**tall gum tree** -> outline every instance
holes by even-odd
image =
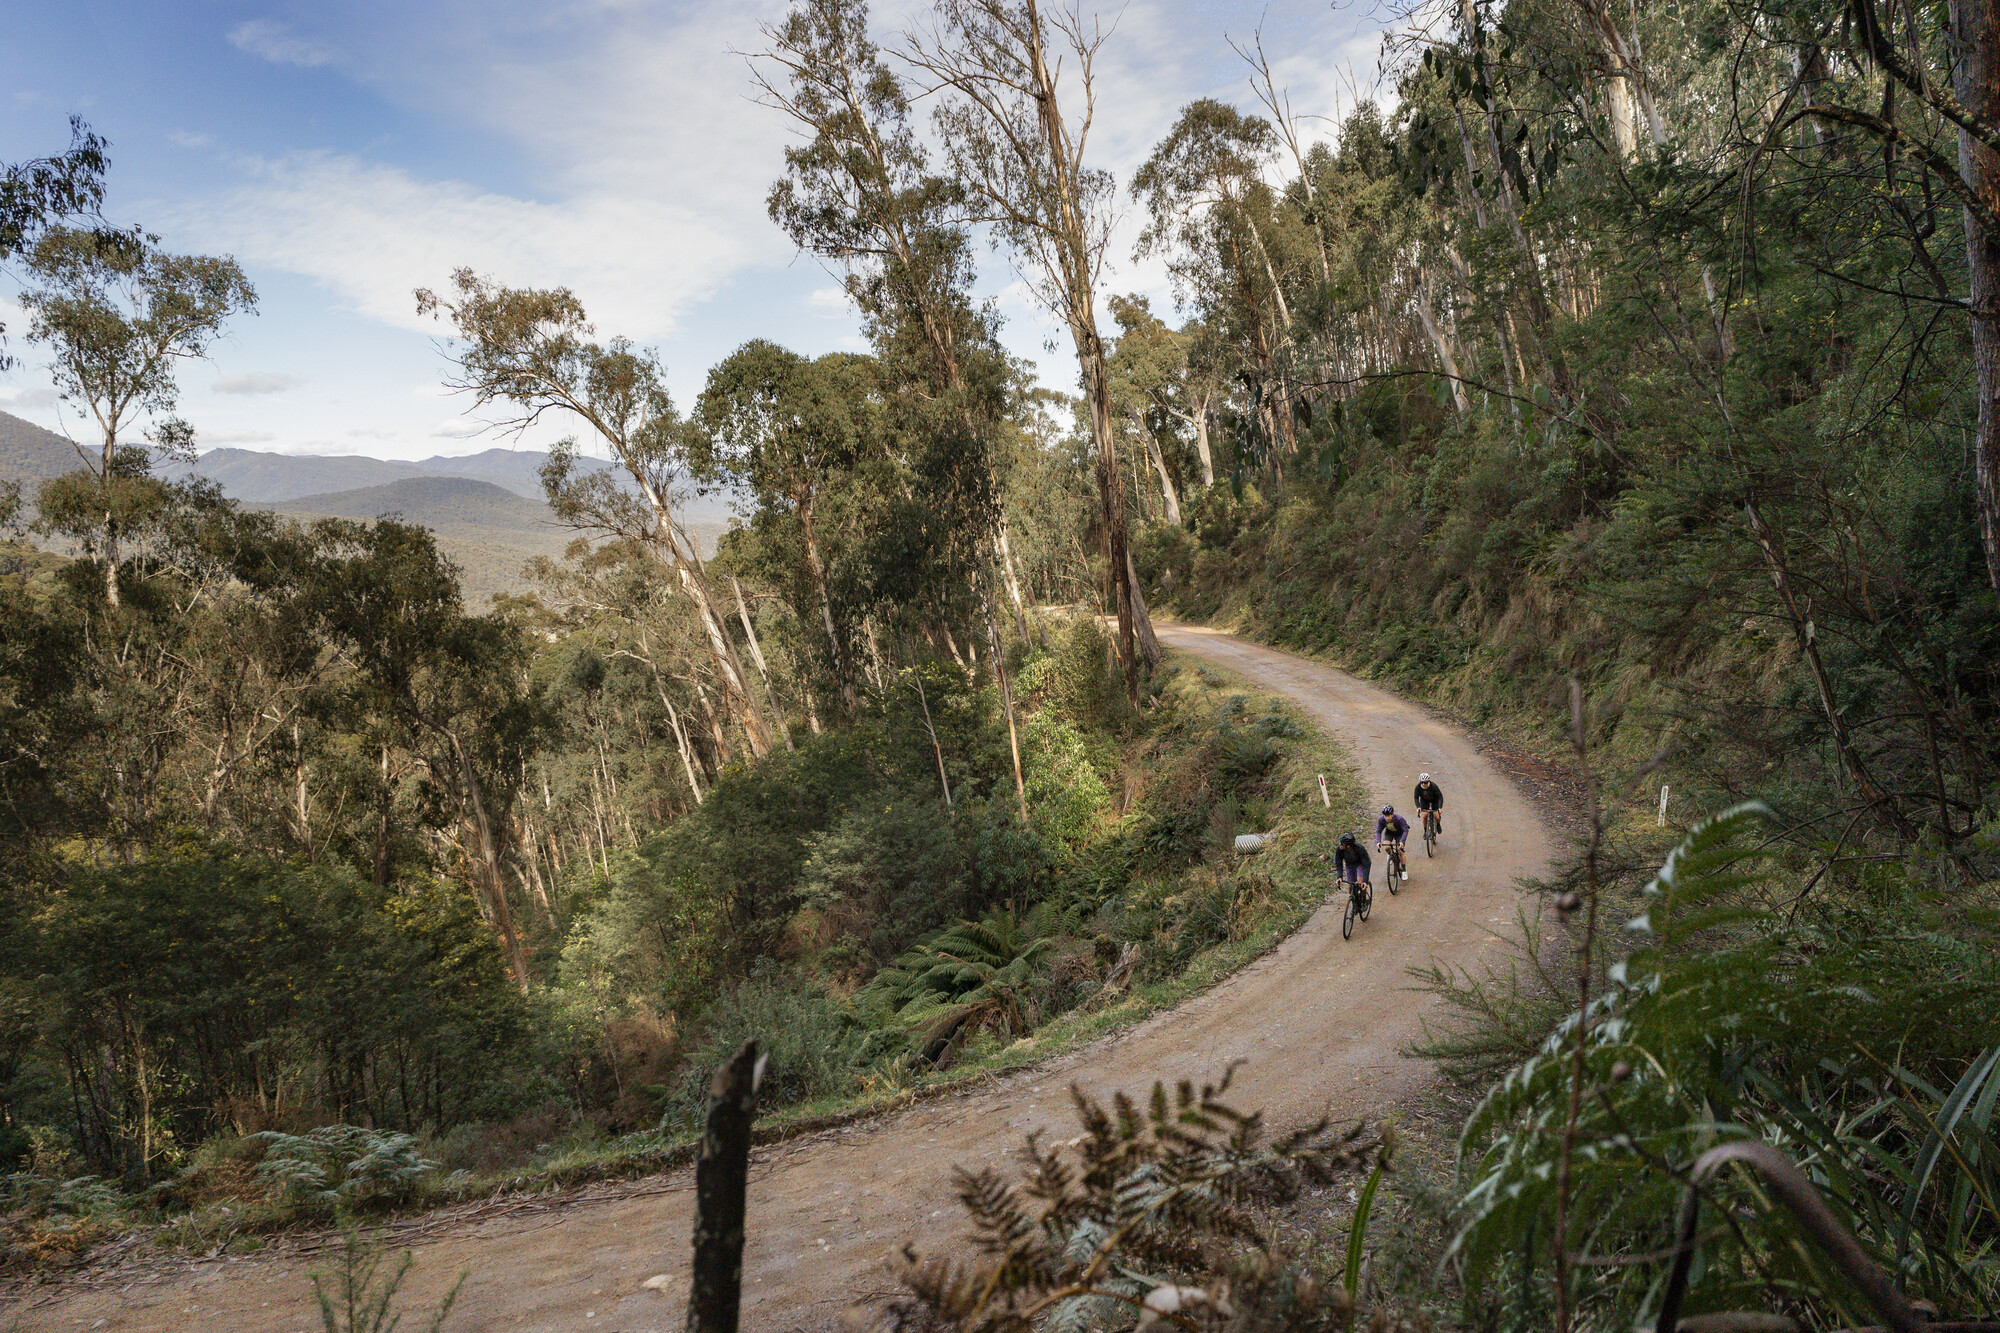
[[[1138,254],[1166,254],[1178,280],[1191,290],[1220,288],[1239,319],[1259,375],[1270,389],[1261,396],[1256,409],[1275,455],[1292,452],[1296,434],[1276,349],[1294,322],[1282,281],[1256,217],[1260,208],[1269,218],[1271,195],[1261,178],[1278,140],[1267,121],[1206,97],[1188,104],[1131,180],[1130,192],[1147,210],[1148,222],[1139,239]]]
[[[786,173],[769,192],[769,213],[799,248],[839,267],[874,345],[887,420],[884,444],[904,471],[903,514],[887,516],[883,528],[916,536],[897,545],[897,579],[876,593],[905,606],[944,604],[975,580],[1000,519],[994,464],[996,438],[1007,407],[1007,369],[991,313],[972,298],[974,267],[964,224],[966,193],[957,180],[934,171],[914,124],[907,86],[868,37],[868,7],[860,0],[807,0],[765,31],[769,46],[752,61],[761,102],[785,115],[804,139],[785,151]],[[950,630],[940,620],[929,631],[950,644]]]
[[[610,449],[633,488],[620,487],[606,471],[579,468],[573,441],[558,445],[541,477],[551,506],[570,526],[638,540],[666,566],[693,608],[726,709],[737,719],[754,755],[761,757],[770,750],[771,736],[725,623],[727,612],[709,582],[698,544],[679,518],[680,485],[686,474],[687,426],[671,403],[657,358],[619,338],[600,346],[580,301],[569,290],[508,289],[460,268],[444,297],[426,288],[416,291],[418,313],[450,319],[458,337],[449,351],[458,370],[446,386],[473,396],[475,408],[505,402],[515,410],[500,428],[518,433],[553,413],[580,419]]]
[[[92,422],[98,439],[94,452],[77,448],[92,485],[64,488],[60,525],[94,546],[103,561],[106,602],[119,606],[119,544],[122,533],[155,505],[157,488],[149,484],[144,453],[121,453],[121,444],[144,418],[156,419],[155,441],[179,456],[192,457],[192,430],[172,414],[178,401],[177,370],[183,362],[203,357],[231,315],[255,310],[256,293],[233,258],[169,254],[156,248],[157,238],[57,226],[44,233],[29,250],[25,267],[34,286],[21,299],[30,316],[28,340],[49,350],[57,393]]]
[[[818,500],[834,474],[852,467],[879,433],[878,411],[870,393],[862,358],[835,352],[812,361],[764,339],[750,341],[712,369],[694,415],[701,430],[691,438],[691,465],[703,480],[745,483],[766,510],[788,510],[798,528],[808,575],[850,722],[858,713],[850,639],[837,624],[817,524]]]
[[[1111,229],[1113,182],[1108,172],[1088,166],[1087,151],[1095,116],[1095,61],[1108,33],[1078,6],[1047,14],[1035,0],[943,0],[932,28],[907,34],[902,53],[940,99],[935,118],[974,221],[993,227],[1013,252],[1018,272],[1070,332],[1097,454],[1099,493],[1118,618],[1118,641],[1128,699],[1138,700],[1139,660],[1156,665],[1160,654],[1134,573],[1128,542],[1123,481],[1116,450],[1116,416],[1095,305]],[[1051,36],[1073,64],[1073,81],[1066,89]],[[1065,107],[1064,93],[1073,90],[1074,119]]]
[[[98,217],[103,198],[107,143],[80,119],[71,117],[71,145],[62,153],[0,167],[0,263],[10,262],[29,249],[50,229],[65,219]],[[0,370],[12,369],[14,362],[5,347],[6,324],[0,322]]]
[[[1885,166],[1906,155],[1933,183],[1956,198],[1963,209],[1968,267],[1965,307],[1969,316],[1977,410],[1973,456],[1974,491],[1990,586],[2000,594],[2000,3],[1995,0],[1951,0],[1936,27],[1937,8],[1911,13],[1882,15],[1874,0],[1855,0],[1845,28],[1855,36],[1854,58],[1872,63],[1885,78],[1878,112],[1817,100],[1790,115],[1789,120],[1837,125],[1869,135],[1881,143]],[[1919,117],[1904,109],[1913,103],[1918,112],[1935,115],[1957,132],[1957,162],[1933,148]],[[1799,79],[1810,93],[1820,91],[1820,81]]]

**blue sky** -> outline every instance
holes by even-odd
[[[762,210],[788,134],[778,115],[752,103],[740,51],[759,46],[758,26],[783,14],[782,2],[665,4],[628,0],[430,0],[270,4],[9,0],[8,40],[0,52],[0,157],[14,162],[61,148],[72,111],[113,142],[108,217],[144,225],[175,250],[236,255],[260,291],[259,314],[236,321],[208,361],[184,367],[182,407],[204,446],[408,458],[470,452],[502,443],[442,390],[436,327],[417,318],[410,292],[466,264],[509,284],[574,287],[601,330],[658,346],[684,406],[710,365],[750,336],[768,336],[809,354],[860,344],[835,278],[793,250]],[[1124,181],[1185,101],[1208,94],[1251,105],[1244,68],[1224,41],[1263,26],[1265,44],[1301,116],[1338,114],[1373,77],[1379,27],[1365,10],[1312,3],[1253,6],[1138,0],[1124,7],[1101,58],[1096,158]],[[997,253],[983,258],[983,290],[998,299],[1012,349],[1039,362],[1051,387],[1072,388],[1074,364],[1043,346],[1054,331]],[[62,421],[17,310],[7,311],[10,348],[24,364],[0,380],[0,408],[56,428]],[[1158,267],[1130,260],[1131,217],[1122,226],[1109,288],[1171,299]],[[875,16],[885,47],[916,10],[879,4]],[[18,288],[0,279],[0,303],[10,307]]]

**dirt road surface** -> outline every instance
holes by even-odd
[[[1211,1081],[1233,1060],[1242,1060],[1233,1100],[1282,1124],[1327,1112],[1349,1119],[1384,1110],[1422,1087],[1432,1070],[1397,1053],[1416,1033],[1427,999],[1408,990],[1407,967],[1434,959],[1473,963],[1514,916],[1514,877],[1542,870],[1550,834],[1515,787],[1459,732],[1396,695],[1331,668],[1203,628],[1160,625],[1160,638],[1184,654],[1212,661],[1291,699],[1349,751],[1373,803],[1407,804],[1417,773],[1428,770],[1447,793],[1446,834],[1435,861],[1418,854],[1400,897],[1378,892],[1374,915],[1343,943],[1337,902],[1251,967],[1179,1008],[1037,1068],[877,1120],[758,1150],[752,1168],[743,1327],[755,1333],[830,1329],[845,1306],[887,1285],[884,1257],[909,1238],[929,1249],[957,1234],[961,1217],[950,1187],[949,1166],[1007,1162],[1028,1130],[1074,1131],[1067,1087],[1144,1092],[1155,1079]],[[685,1170],[660,1193],[568,1207],[528,1219],[500,1218],[417,1244],[405,1295],[413,1308],[435,1300],[462,1270],[468,1276],[448,1333],[664,1333],[682,1328],[690,1245],[692,1178]],[[279,1255],[213,1263],[159,1281],[33,1294],[0,1317],[5,1333],[63,1333],[92,1328],[134,1333],[317,1333],[308,1273],[325,1261]],[[671,1277],[663,1290],[640,1286],[659,1273]]]

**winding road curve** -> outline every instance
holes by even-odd
[[[1397,1055],[1416,1030],[1427,1001],[1407,989],[1406,967],[1435,959],[1471,964],[1513,916],[1515,877],[1542,869],[1549,835],[1524,797],[1462,734],[1396,695],[1331,668],[1203,628],[1160,625],[1160,637],[1178,651],[1214,662],[1294,701],[1351,754],[1371,799],[1406,803],[1417,772],[1430,771],[1448,794],[1447,834],[1434,861],[1417,857],[1403,895],[1378,894],[1377,912],[1344,944],[1337,905],[1324,908],[1280,947],[1223,984],[1122,1034],[995,1083],[872,1121],[759,1150],[753,1164],[743,1326],[757,1333],[830,1329],[844,1306],[887,1285],[883,1257],[906,1238],[928,1246],[957,1230],[948,1167],[1007,1159],[1029,1129],[1073,1127],[1066,1089],[1074,1081],[1096,1092],[1146,1089],[1156,1078],[1208,1080],[1239,1058],[1236,1105],[1261,1106],[1278,1125],[1327,1111],[1346,1119],[1389,1108],[1431,1078],[1429,1066]],[[527,1218],[502,1217],[421,1243],[404,1293],[412,1306],[435,1300],[460,1270],[469,1273],[450,1333],[667,1333],[682,1326],[691,1219],[691,1179],[686,1171],[663,1192],[578,1205]],[[308,1274],[315,1261],[282,1256],[203,1265],[164,1282],[77,1289],[0,1312],[5,1333],[66,1333],[89,1328],[142,1333],[316,1333]],[[671,1278],[663,1290],[640,1285],[661,1273]]]

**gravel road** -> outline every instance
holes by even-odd
[[[890,1116],[759,1150],[752,1167],[744,1326],[753,1333],[830,1329],[844,1306],[887,1285],[883,1258],[907,1238],[929,1248],[958,1226],[948,1167],[1006,1160],[1030,1129],[1072,1130],[1067,1087],[1144,1092],[1155,1079],[1209,1081],[1241,1059],[1233,1100],[1281,1124],[1328,1112],[1347,1119],[1384,1111],[1423,1088],[1433,1071],[1397,1053],[1416,1033],[1428,1000],[1408,989],[1407,968],[1435,958],[1468,965],[1492,947],[1515,913],[1514,878],[1543,870],[1551,835],[1513,783],[1462,733],[1418,706],[1333,668],[1199,627],[1159,625],[1160,639],[1183,654],[1212,661],[1291,699],[1350,752],[1370,800],[1406,806],[1418,771],[1430,771],[1447,793],[1446,834],[1433,861],[1418,849],[1401,896],[1378,892],[1374,915],[1343,943],[1337,902],[1253,966],[1175,1010],[1037,1068]],[[641,1197],[627,1193],[539,1213],[486,1219],[420,1242],[404,1294],[412,1305],[435,1299],[462,1270],[469,1276],[446,1333],[668,1333],[683,1326],[692,1183],[684,1170]],[[194,1264],[174,1273],[32,1293],[0,1318],[6,1333],[66,1333],[85,1328],[147,1333],[318,1333],[307,1273],[321,1261],[281,1253]],[[640,1286],[665,1273],[665,1288]]]

